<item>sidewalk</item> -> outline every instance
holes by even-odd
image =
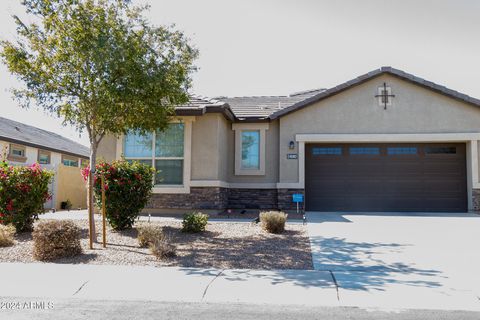
[[[200,269],[172,267],[166,268],[126,266],[46,264],[42,263],[23,264],[19,263],[0,263],[0,273],[4,275],[0,289],[0,297],[21,297],[64,298],[103,300],[186,302],[219,303],[237,303],[309,306],[352,306],[370,309],[394,310],[405,309],[428,309],[480,311],[480,301],[464,291],[454,294],[423,288],[408,286],[400,290],[396,287],[386,287],[384,291],[345,289],[337,287],[337,280],[331,271],[303,271],[293,270],[271,271]]]
[[[0,296],[23,297],[76,298],[102,300],[141,300],[175,302],[218,302],[276,304],[319,305],[338,306],[336,287],[329,272],[319,271],[298,271],[294,270],[274,271],[228,270],[181,268],[171,267],[162,268],[131,266],[79,265],[35,263],[30,264],[14,263],[0,263],[0,275],[16,275],[2,277],[2,284],[0,288]]]

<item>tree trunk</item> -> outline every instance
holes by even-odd
[[[90,164],[89,162],[90,171],[88,181],[87,199],[88,213],[90,218],[89,220],[91,223],[89,227],[90,229],[90,237],[93,242],[97,242],[96,232],[95,232],[94,209],[94,192],[93,188],[94,184],[94,175],[96,163],[97,144],[91,142],[90,151]]]

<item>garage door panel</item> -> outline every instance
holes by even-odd
[[[351,179],[348,186],[344,189],[346,190],[348,196],[353,197],[368,197],[370,196],[375,197],[382,194],[383,184],[384,186],[383,180],[364,180],[366,179],[355,181],[355,179]]]
[[[306,167],[305,180],[306,206],[308,210],[331,211],[339,210],[358,211],[460,211],[464,213],[467,209],[465,144],[377,144],[367,145],[344,144],[333,148],[341,148],[343,154],[332,156],[312,156],[311,152],[313,147],[321,149],[327,145],[306,145]],[[360,154],[375,150],[376,154]],[[354,153],[350,154],[353,149]]]
[[[361,159],[361,160],[349,162],[346,172],[348,172],[349,176],[354,177],[363,177],[367,178],[371,176],[382,176],[383,168],[382,170],[383,162],[376,160],[371,160]]]
[[[332,198],[325,197],[321,198],[313,198],[309,200],[312,206],[314,206],[319,211],[342,211],[350,209],[346,206],[346,204],[345,200],[342,196],[342,198]]]
[[[428,209],[430,210],[428,211],[454,211],[454,212],[463,210],[463,206],[459,206],[459,204],[457,198],[441,198],[434,197],[430,198],[426,198],[426,202],[427,201],[429,205]]]
[[[394,181],[390,181],[382,186],[384,190],[381,190],[381,194],[388,197],[395,197],[399,198],[404,197],[415,197],[423,193],[425,189],[423,185],[419,184],[414,184],[415,180],[411,179],[412,180]]]
[[[393,211],[403,212],[406,211],[421,211],[421,209],[423,205],[423,199],[422,199],[417,196],[411,196],[407,197],[403,197],[401,198],[395,197],[389,197],[385,198],[386,206],[384,207],[395,208]]]
[[[418,172],[422,169],[422,164],[417,162],[411,161],[407,162],[403,162],[396,160],[395,162],[391,162],[387,160],[385,164],[385,170],[384,174],[388,177],[414,176],[417,176]]]
[[[316,197],[340,197],[341,194],[342,196],[342,192],[345,192],[344,185],[345,184],[337,185],[339,184],[334,184],[328,185],[324,184],[326,185],[320,185],[309,188],[310,192],[316,195]]]

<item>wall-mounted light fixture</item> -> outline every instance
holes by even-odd
[[[292,150],[295,148],[295,142],[294,141],[290,141],[289,144],[289,149]]]

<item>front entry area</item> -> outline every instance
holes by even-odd
[[[431,143],[427,144],[411,143],[353,144],[307,144],[305,148],[305,203],[307,211],[351,211],[362,212],[366,211],[403,212],[464,212],[468,211],[466,169],[466,146],[462,143]]]

